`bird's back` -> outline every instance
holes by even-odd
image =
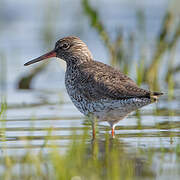
[[[110,66],[100,62],[96,61],[91,61],[81,64],[78,68],[80,74],[81,75],[77,77],[77,82],[80,86],[81,87],[81,91],[85,93],[89,92],[89,93],[88,97],[95,100],[100,99],[113,99],[117,100],[122,99],[127,99],[136,97],[137,98],[150,98],[153,93],[147,90],[138,87],[134,81],[127,76],[116,69]],[[154,94],[158,95],[158,92]]]

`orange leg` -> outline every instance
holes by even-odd
[[[115,137],[115,126],[112,126],[111,134],[114,139]]]
[[[92,139],[93,141],[96,137],[96,130],[97,132],[96,128],[97,122],[97,118],[91,114],[88,115],[88,119],[91,123],[92,129]]]
[[[97,123],[97,120],[94,116],[93,119],[94,117],[92,124],[92,135],[94,140],[96,137],[96,131],[97,131],[96,127]]]

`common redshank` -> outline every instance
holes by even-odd
[[[43,60],[48,58],[55,57],[59,58],[65,61],[67,65],[65,76],[65,85],[68,93],[72,101],[79,111],[85,115],[95,117],[91,119],[97,119],[101,121],[107,121],[110,125],[112,129],[111,133],[114,138],[114,132],[115,126],[119,121],[125,117],[131,112],[151,103],[155,102],[159,96],[163,94],[159,92],[153,92],[138,87],[133,80],[132,80],[127,76],[114,68],[110,66],[100,62],[94,60],[92,55],[87,46],[84,42],[77,37],[72,36],[68,36],[61,39],[57,41],[53,50],[48,53],[30,61],[24,64],[26,66]],[[94,120],[92,120],[93,130],[93,138],[95,135],[95,131]]]

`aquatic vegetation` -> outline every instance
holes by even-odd
[[[0,178],[5,179],[10,179],[14,178],[19,179],[65,179],[63,180],[70,179],[125,179],[144,178],[153,179],[157,176],[153,169],[153,165],[156,161],[155,160],[157,152],[161,151],[161,158],[162,164],[166,161],[165,156],[174,152],[179,153],[179,144],[173,148],[166,148],[162,145],[160,149],[156,148],[147,148],[149,149],[131,147],[131,151],[127,149],[129,145],[118,139],[111,139],[107,133],[104,139],[96,139],[92,141],[90,140],[87,129],[84,128],[81,138],[74,132],[72,136],[72,140],[68,144],[66,152],[60,152],[60,149],[64,146],[58,145],[52,141],[53,137],[51,133],[44,141],[44,145],[35,153],[31,152],[31,148],[27,146],[24,146],[26,152],[21,155],[14,156],[18,151],[14,149],[14,155],[9,155],[6,146],[1,147],[2,154],[1,159],[2,164],[0,165],[1,169]],[[161,166],[163,171],[164,169],[163,164]],[[26,138],[27,144],[29,144],[28,141]],[[49,140],[50,144],[47,143]]]
[[[87,131],[88,130],[84,129],[82,139],[77,138],[76,133],[74,133],[72,141],[69,144],[66,153],[59,153],[59,147],[52,143],[51,149],[47,149],[47,153],[43,153],[44,149],[46,145],[37,153],[33,153],[32,154],[30,150],[26,150],[25,154],[20,156],[21,157],[10,156],[6,153],[7,149],[1,149],[6,156],[1,157],[1,161],[4,165],[0,167],[4,169],[0,177],[4,179],[10,178],[27,179],[69,179],[77,178],[82,179],[131,179],[134,177],[142,176],[154,177],[149,166],[150,164],[145,163],[141,158],[138,158],[138,155],[134,156],[133,154],[130,156],[131,153],[126,152],[125,147],[118,142],[118,140],[112,139],[107,135],[105,140],[96,140],[91,142],[88,137]],[[21,171],[14,171],[16,167]]]
[[[0,104],[1,102],[0,107],[0,120],[4,120],[7,108],[6,98],[3,96],[1,98]]]

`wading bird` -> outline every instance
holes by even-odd
[[[77,108],[80,112],[87,116],[94,116],[90,119],[95,119],[96,118],[101,121],[107,121],[110,125],[112,129],[111,133],[114,138],[114,130],[117,123],[131,112],[151,103],[155,102],[162,93],[158,92],[153,92],[140,88],[136,85],[134,81],[124,74],[110,66],[100,62],[94,60],[93,57],[86,44],[77,37],[70,36],[61,39],[56,42],[54,50],[53,50],[48,53],[30,61],[24,64],[26,66],[43,60],[48,58],[55,57],[59,58],[65,61],[67,65],[65,76],[65,83],[67,91],[72,101]],[[93,129],[93,138],[95,135],[95,129],[94,120],[92,120]]]

